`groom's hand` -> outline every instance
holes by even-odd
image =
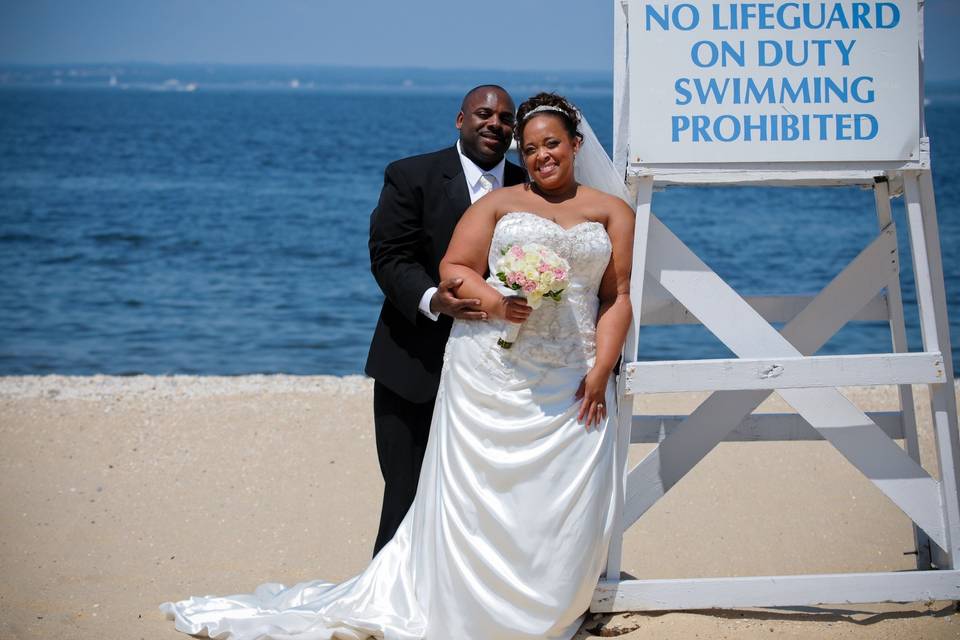
[[[463,319],[479,320],[486,319],[486,313],[480,310],[480,299],[460,299],[456,297],[456,292],[462,283],[462,278],[453,278],[440,282],[430,302],[430,310],[435,314],[442,313],[456,318]]]

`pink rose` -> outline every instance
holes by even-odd
[[[522,286],[522,290],[526,293],[530,293],[536,290],[537,286],[533,281],[527,280]]]
[[[524,257],[524,253],[522,249],[519,245],[514,245],[511,250],[512,256],[518,259],[522,259]]]
[[[557,268],[555,269],[554,270],[554,274],[557,279],[562,280],[566,279],[566,274],[567,276],[566,270],[565,270],[561,268]]]

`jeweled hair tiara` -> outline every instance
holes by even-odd
[[[558,107],[551,105],[541,105],[536,107],[525,114],[523,120],[527,120],[533,115],[539,112],[550,111],[557,112],[569,116],[566,111]]]

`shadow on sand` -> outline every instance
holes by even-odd
[[[867,626],[890,620],[947,617],[960,611],[960,604],[951,602],[927,602],[923,603],[913,603],[912,608],[889,611],[879,611],[864,609],[801,606],[764,609],[743,609],[723,610],[717,609],[676,611],[634,612],[618,614],[591,614],[575,638],[581,640],[592,637],[617,637],[645,627],[645,621],[679,613],[725,620],[751,620],[774,622],[844,623],[859,626]]]

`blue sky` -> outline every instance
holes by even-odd
[[[474,3],[455,0],[215,0],[0,0],[0,63],[70,64],[131,62],[276,64],[310,64],[367,66],[559,70],[611,70],[612,0],[494,0]],[[927,76],[931,80],[960,79],[960,0],[926,0]]]

